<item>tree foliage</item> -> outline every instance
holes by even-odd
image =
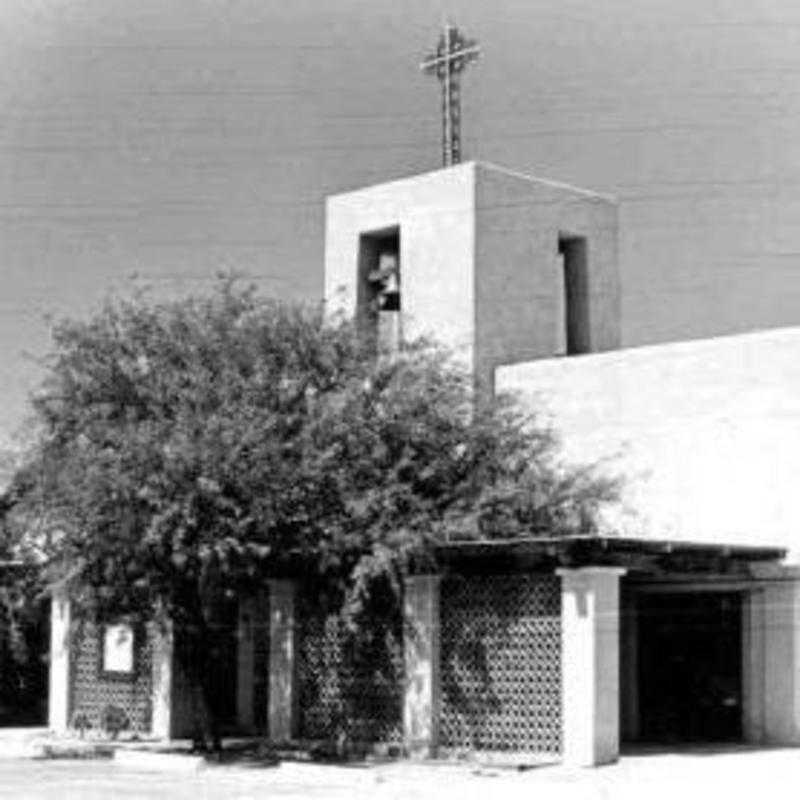
[[[74,596],[106,613],[169,617],[195,632],[200,651],[215,598],[246,593],[267,575],[311,574],[356,612],[376,580],[395,586],[408,565],[430,563],[436,545],[448,540],[547,535],[590,531],[597,507],[614,496],[614,482],[560,464],[554,434],[504,400],[476,402],[469,377],[444,353],[420,343],[390,357],[370,354],[350,322],[327,320],[320,310],[275,302],[224,280],[212,294],[156,303],[144,295],[108,303],[88,321],[66,321],[57,327],[45,382],[33,402],[41,430],[36,446],[13,482],[29,544],[44,562],[51,580],[63,580]]]

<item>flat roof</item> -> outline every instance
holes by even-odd
[[[437,546],[435,550],[437,561],[443,566],[494,566],[503,565],[520,569],[540,567],[620,566],[639,571],[659,571],[680,569],[686,571],[725,571],[754,562],[772,562],[784,559],[788,551],[784,548],[776,547],[662,540],[643,538],[604,536],[586,534],[557,537],[530,537],[515,539],[454,541]]]
[[[497,174],[519,181],[548,187],[588,199],[599,200],[617,205],[619,201],[615,195],[581,187],[561,181],[535,175],[481,160],[470,160],[453,165],[415,173],[388,178],[384,181],[346,189],[326,195],[326,201],[370,191],[374,189],[398,186],[460,170],[480,170]]]

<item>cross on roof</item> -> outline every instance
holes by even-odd
[[[421,70],[428,74],[435,74],[442,84],[443,90],[442,108],[443,118],[443,162],[446,167],[461,161],[460,132],[460,74],[468,63],[477,59],[481,49],[474,40],[466,40],[456,27],[446,22],[438,43],[436,52],[424,59],[420,66]]]

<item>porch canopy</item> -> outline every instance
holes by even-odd
[[[655,575],[667,573],[707,573],[748,575],[754,563],[778,562],[786,558],[787,550],[779,547],[736,545],[591,535],[586,534],[555,537],[536,537],[496,540],[453,541],[439,546],[435,550],[436,560],[442,571],[477,572],[516,572],[590,566],[613,566],[625,568],[628,572]]]

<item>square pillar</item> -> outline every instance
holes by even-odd
[[[297,683],[296,668],[297,648],[296,583],[290,580],[273,580],[269,582],[270,594],[270,637],[269,660],[268,727],[270,739],[274,742],[286,742],[295,737],[297,724]]]
[[[590,567],[557,569],[562,585],[562,688],[563,762],[570,766],[594,766],[615,761],[619,754],[619,580],[626,570],[615,567]]]
[[[764,584],[763,597],[764,677],[764,741],[769,744],[788,745],[800,744],[800,570],[796,568],[782,568],[779,576]]]
[[[436,575],[407,576],[404,587],[404,636],[405,684],[403,711],[404,742],[408,754],[414,757],[435,756],[438,747],[440,692],[440,577]]]
[[[155,738],[166,739],[171,738],[173,731],[174,682],[173,669],[174,637],[171,621],[154,622],[151,626],[152,677],[151,694],[152,714],[151,733]]]
[[[69,599],[62,594],[54,594],[51,600],[51,616],[50,649],[48,724],[51,731],[58,734],[65,734],[69,727],[69,705],[71,675],[70,670],[70,641],[71,607]]]

